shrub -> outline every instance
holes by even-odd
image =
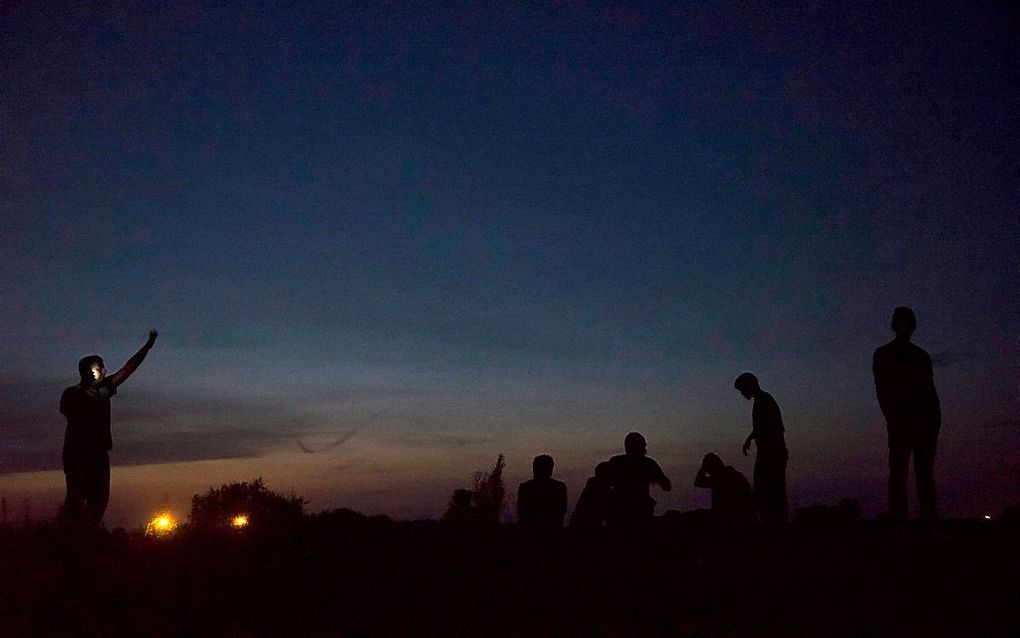
[[[474,478],[474,503],[479,521],[488,524],[499,524],[506,505],[506,491],[503,479],[503,471],[505,467],[505,460],[504,455],[500,454],[494,467],[490,472],[476,472]]]
[[[194,529],[203,530],[229,529],[235,517],[244,515],[250,525],[261,528],[270,527],[288,526],[296,523],[301,519],[306,501],[302,498],[293,495],[285,497],[268,489],[261,477],[249,482],[237,482],[225,484],[218,488],[210,488],[206,495],[193,495],[189,520]]]

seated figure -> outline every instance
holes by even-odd
[[[572,527],[580,529],[595,529],[603,526],[608,521],[611,498],[611,486],[608,478],[610,467],[608,462],[600,462],[594,470],[594,476],[589,477],[572,514],[570,523]]]
[[[754,503],[750,484],[743,474],[731,466],[725,465],[719,456],[709,452],[704,458],[695,480],[695,487],[711,489],[711,510],[718,520],[731,523],[749,523],[755,520]]]
[[[520,483],[517,502],[519,523],[525,528],[538,529],[550,529],[562,527],[567,504],[567,492],[565,483],[551,478],[555,460],[550,456],[542,454],[533,459],[533,479]]]

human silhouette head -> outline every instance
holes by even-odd
[[[898,338],[907,339],[909,340],[916,328],[917,323],[915,315],[911,308],[902,306],[894,309],[891,320],[891,328],[896,334]]]
[[[713,453],[707,453],[703,459],[702,468],[710,474],[717,474],[721,472],[726,468],[721,458]]]
[[[758,379],[755,375],[749,372],[744,372],[738,376],[734,382],[734,386],[746,399],[750,400],[760,391],[760,387]]]
[[[608,480],[611,470],[611,466],[609,462],[604,461],[597,464],[594,470],[594,476],[601,480]]]
[[[628,456],[645,456],[647,451],[647,445],[645,437],[641,434],[637,432],[630,432],[625,438],[625,451]]]
[[[78,369],[82,382],[94,383],[102,380],[105,375],[105,371],[104,362],[101,356],[93,354],[81,358],[78,363]]]
[[[549,479],[552,475],[554,464],[554,459],[549,455],[543,454],[536,456],[533,460],[533,475],[535,479]]]

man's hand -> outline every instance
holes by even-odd
[[[119,386],[135,371],[145,358],[159,334],[155,329],[151,329],[147,340],[140,350],[127,361],[121,369],[108,377],[110,383],[115,387]]]

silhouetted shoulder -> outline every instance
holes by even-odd
[[[891,351],[896,348],[896,341],[894,340],[882,345],[875,349],[874,354],[875,357],[879,357],[889,353]]]
[[[873,360],[877,362],[888,359],[897,357],[902,355],[902,345],[894,340],[880,346],[874,351]]]
[[[663,470],[662,472],[661,466],[653,459],[645,456],[646,460],[645,464],[646,470],[650,476],[659,477],[665,476]]]
[[[757,399],[762,401],[763,405],[771,409],[779,410],[778,404],[774,398],[770,393],[762,390]]]
[[[888,343],[883,345],[876,348],[873,354],[873,368],[879,364],[883,360],[888,356],[890,348],[893,344],[892,343]]]
[[[71,408],[72,404],[78,399],[82,389],[77,384],[64,389],[61,395],[60,404],[60,413],[66,415]]]
[[[926,350],[915,344],[911,343],[912,352],[916,358],[922,359],[930,364],[931,360],[929,353]]]
[[[924,349],[911,342],[907,343],[899,343],[894,340],[877,348],[873,356],[873,370],[891,366],[922,364],[931,367],[931,359],[929,353]]]

